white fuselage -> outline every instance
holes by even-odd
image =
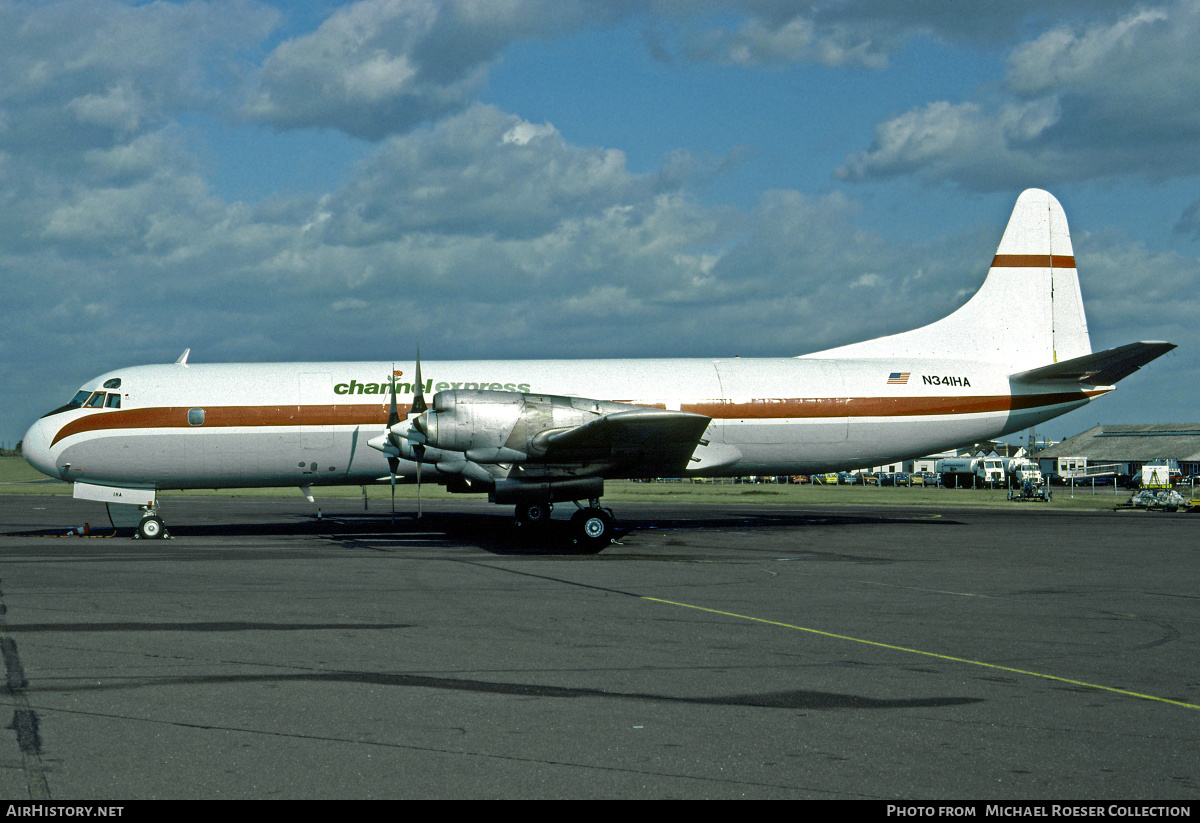
[[[1017,431],[1079,407],[1110,388],[1067,383],[1028,385],[1011,381],[1006,369],[994,363],[937,358],[892,357],[856,359],[692,359],[424,362],[422,366],[426,396],[454,388],[574,396],[693,412],[713,418],[687,470],[695,476],[784,475],[855,468],[916,456]],[[36,421],[23,442],[30,463],[51,476],[98,485],[164,489],[372,483],[389,475],[387,457],[366,443],[385,432],[390,404],[390,377],[396,369],[400,413],[412,403],[414,364],[380,362],[317,362],[278,364],[183,364],[130,367],[101,375],[80,390],[120,394],[119,400],[56,411]],[[415,475],[416,464],[401,460],[398,475]],[[120,388],[103,388],[119,377]]]

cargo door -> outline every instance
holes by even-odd
[[[789,360],[766,360],[734,359],[717,361],[715,365],[721,385],[723,428],[727,442],[763,444],[784,444],[802,442],[808,445],[842,443],[848,439],[848,401],[845,395],[845,381],[839,364],[835,361],[795,359]]]

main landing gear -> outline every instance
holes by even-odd
[[[598,498],[592,498],[587,507],[582,506],[578,501],[574,501],[578,509],[570,518],[570,526],[574,543],[585,551],[598,552],[612,542],[614,529],[614,517],[611,509],[600,508]],[[550,519],[552,504],[548,501],[535,501],[518,504],[516,508],[516,521],[519,526],[530,527],[544,526]]]

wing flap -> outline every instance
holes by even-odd
[[[1010,379],[1025,383],[1036,383],[1046,381],[1070,381],[1095,385],[1112,385],[1136,371],[1142,366],[1175,348],[1175,344],[1158,341],[1142,341],[1048,365],[1012,375]]]
[[[707,416],[686,412],[644,408],[612,413],[572,429],[546,431],[534,438],[535,447],[545,450],[544,461],[551,462],[609,461],[622,466],[636,466],[648,476],[679,476],[684,472],[711,419]]]

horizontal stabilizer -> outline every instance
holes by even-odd
[[[1034,383],[1046,381],[1070,381],[1095,385],[1112,385],[1158,357],[1175,348],[1175,344],[1164,342],[1152,341],[1134,343],[1100,352],[1093,353],[1012,375],[1011,379],[1025,383]]]

